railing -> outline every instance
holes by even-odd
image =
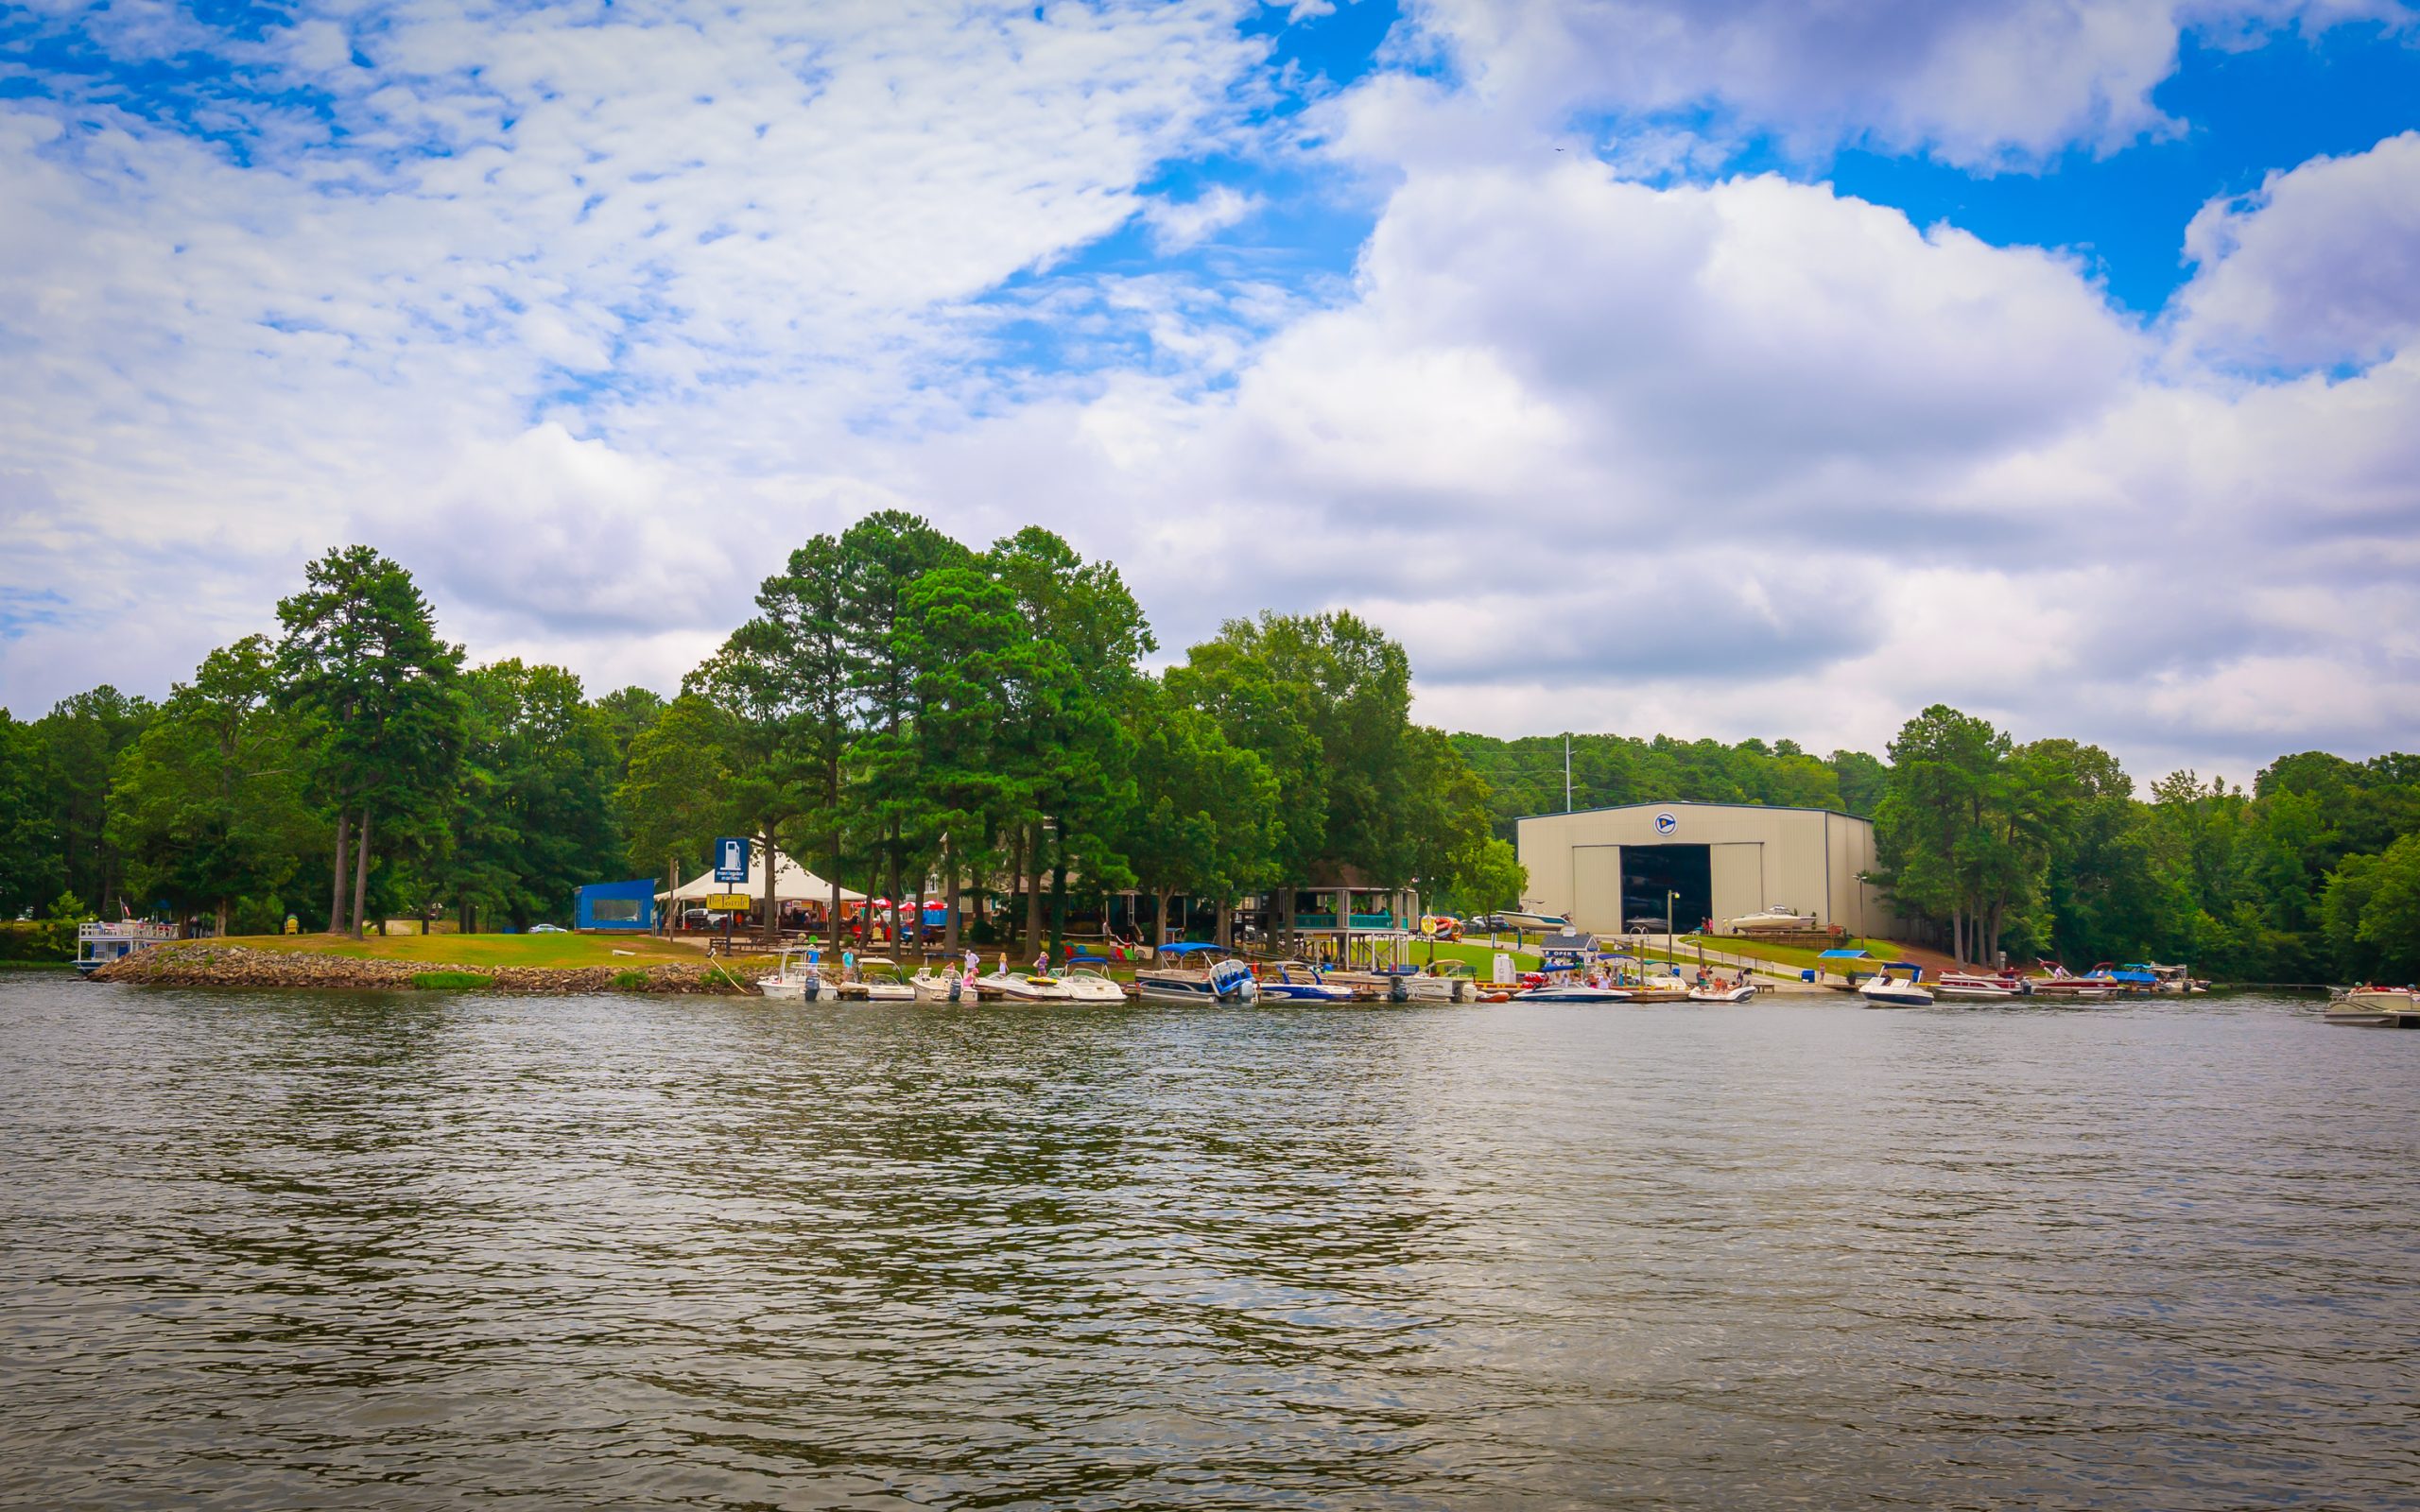
[[[95,921],[78,924],[78,941],[104,939],[136,939],[147,941],[165,941],[177,938],[176,926],[148,920],[124,920],[115,922]]]

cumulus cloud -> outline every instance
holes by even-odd
[[[2247,773],[2282,746],[2405,744],[2420,682],[2420,350],[2410,295],[2411,138],[2297,168],[2178,229],[2200,270],[2173,312],[2150,326],[2111,307],[2077,264],[1776,176],[1715,180],[1689,141],[1649,142],[1616,164],[1542,150],[1532,105],[1654,110],[1721,89],[1810,129],[1914,142],[1972,162],[2158,127],[2145,94],[2197,9],[1975,3],[1894,12],[1904,35],[1834,9],[1436,0],[1417,19],[1458,49],[1461,77],[1385,72],[1322,108],[1322,157],[1252,115],[1263,53],[1226,6],[821,7],[778,19],[667,4],[605,10],[369,11],[229,43],[181,12],[118,8],[88,19],[82,42],[117,60],[225,47],[239,83],[167,103],[96,85],[0,101],[0,364],[1,698],[22,713],[104,677],[154,690],[266,614],[312,552],[358,538],[410,562],[474,654],[562,660],[597,682],[676,682],[796,541],[879,506],[912,507],[978,542],[1038,521],[1121,565],[1173,649],[1260,607],[1364,611],[1411,648],[1425,718],[1503,732],[1580,727],[1878,747],[1913,709],[1945,698],[2037,733],[2103,740],[2143,772],[2177,763]],[[1287,279],[1219,248],[1239,273],[1067,266],[1091,241],[1139,222],[1173,251],[1262,209],[1247,188],[1155,205],[1167,164],[1253,131],[1374,217],[1347,280]],[[1994,46],[2037,98],[1961,84]],[[1638,181],[1649,161],[1690,164],[1678,182]]]
[[[2420,329],[2420,132],[2406,131],[2354,156],[2318,159],[2269,176],[2254,195],[2206,203],[2186,231],[2185,250],[2199,267],[2180,298],[2182,341],[2198,356],[2248,365],[2303,368],[2374,362],[2408,346]]]
[[[2404,14],[2401,5],[2261,0],[1879,0],[1852,5],[1806,5],[1794,0],[1422,0],[1413,12],[1489,99],[1539,114],[1604,110],[1641,114],[1720,107],[1810,149],[1861,140],[1893,149],[1929,149],[1949,162],[1985,166],[2033,162],[2075,144],[2105,150],[2177,126],[2151,97],[2173,68],[2183,29],[2197,25],[2233,32],[2294,23],[2316,28],[2351,17]]]

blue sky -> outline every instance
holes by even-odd
[[[1887,0],[1819,9],[1771,0],[1086,0],[705,7],[683,0],[424,9],[353,6],[53,5],[0,11],[0,345],[9,448],[0,466],[0,702],[23,714],[100,679],[160,693],[213,645],[259,627],[309,555],[365,538],[411,564],[472,654],[560,660],[595,684],[677,682],[795,541],[882,506],[911,507],[977,541],[1037,520],[1125,569],[1171,648],[1256,609],[1354,608],[1411,647],[1425,718],[1507,733],[1568,726],[1875,747],[1932,700],[2116,748],[2142,777],[2180,765],[2243,775],[2284,749],[2387,749],[2420,713],[2420,21],[2393,0]]]

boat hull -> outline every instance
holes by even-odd
[[[1633,1001],[1631,993],[1623,989],[1559,987],[1547,987],[1512,994],[1509,1001],[1526,1003],[1568,1004],[1624,1004]]]
[[[1251,1003],[1258,1000],[1257,987],[1248,980],[1224,994],[1205,977],[1147,971],[1137,971],[1135,980],[1138,993],[1143,998],[1165,1002],[1186,1002],[1216,1005]]]
[[[1325,1004],[1351,1002],[1356,995],[1349,988],[1332,987],[1322,984],[1272,981],[1263,981],[1258,986],[1258,999],[1263,1002],[1297,1002]]]

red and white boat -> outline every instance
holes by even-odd
[[[1969,1000],[1992,1000],[2010,999],[2029,995],[2028,980],[2012,972],[1994,974],[1948,972],[1938,977],[1932,987],[1938,997]]]

